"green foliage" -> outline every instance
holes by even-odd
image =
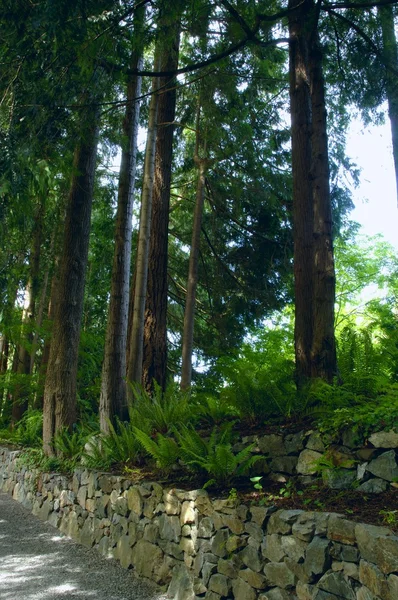
[[[153,395],[149,394],[147,391],[137,384],[131,384],[134,395],[134,405],[129,409],[130,419],[132,423],[137,425],[146,431],[154,432],[167,433],[174,426],[180,423],[184,423],[192,419],[192,411],[189,402],[189,395],[181,392],[176,383],[170,383],[167,387],[165,393],[155,381]]]
[[[226,486],[230,484],[233,478],[245,475],[261,456],[251,454],[255,444],[248,446],[236,454],[232,451],[231,436],[232,423],[230,423],[220,432],[215,426],[208,440],[203,439],[194,429],[183,426],[180,430],[175,432],[180,449],[182,460],[192,469],[201,472],[205,472],[213,477],[205,483],[204,487],[216,484]]]
[[[51,457],[46,456],[41,448],[26,448],[18,457],[18,462],[21,467],[25,467],[30,470],[36,469],[41,472],[61,472],[70,473],[75,469],[76,463],[74,460],[64,459],[60,457],[51,456]]]
[[[164,471],[169,471],[177,461],[180,455],[180,450],[174,439],[157,432],[155,439],[143,431],[133,426],[133,430],[138,441],[144,449],[155,461],[157,466]]]
[[[206,423],[220,425],[226,420],[235,419],[239,414],[237,408],[229,403],[227,398],[221,398],[218,396],[205,393],[201,393],[192,399],[192,407],[199,420]]]
[[[375,399],[364,402],[360,402],[350,407],[339,408],[329,412],[324,418],[319,421],[319,427],[322,432],[334,435],[346,429],[354,432],[360,441],[364,441],[371,432],[387,429],[396,428],[398,423],[398,386],[395,384],[385,389],[384,391],[380,390],[379,395]]]
[[[13,442],[23,446],[37,447],[41,445],[42,441],[43,416],[41,411],[37,410],[29,410],[24,415],[21,420],[16,424],[15,429],[11,438]]]
[[[114,465],[124,465],[134,463],[138,460],[142,452],[133,427],[130,423],[125,423],[117,420],[115,428],[112,423],[108,423],[109,430],[108,434],[91,435],[87,442],[88,448],[83,455],[83,460],[84,464],[92,468],[98,468],[107,469]]]

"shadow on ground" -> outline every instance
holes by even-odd
[[[66,600],[73,598],[104,600],[164,600],[164,596],[159,594],[151,584],[134,576],[131,572],[125,570],[115,561],[105,559],[94,550],[88,550],[65,537],[48,524],[40,521],[10,497],[0,493],[0,600]]]

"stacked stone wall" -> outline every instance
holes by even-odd
[[[271,507],[246,505],[230,499],[212,499],[205,490],[188,491],[165,488],[153,481],[135,485],[126,477],[80,469],[69,477],[26,469],[18,463],[18,452],[0,448],[0,490],[10,494],[36,515],[86,547],[94,547],[105,556],[115,558],[126,568],[134,568],[137,573],[166,587],[169,598],[180,600],[398,600],[398,537],[387,528],[355,523],[338,514],[309,512],[298,510],[276,510]]]

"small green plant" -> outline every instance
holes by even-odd
[[[42,436],[43,416],[41,411],[37,410],[28,410],[23,416],[21,420],[16,424],[15,429],[10,436],[10,440],[22,446],[39,447],[42,445]]]
[[[232,487],[234,488],[231,488],[228,494],[228,500],[233,501],[231,502],[236,502],[238,499],[238,494],[236,488]]]
[[[381,515],[384,523],[389,526],[392,527],[397,527],[398,525],[398,510],[388,510],[384,509],[379,511],[379,515]]]
[[[176,463],[180,456],[180,450],[175,440],[160,433],[156,433],[156,439],[152,437],[143,431],[133,426],[132,428],[138,441],[145,450],[155,461],[157,466],[165,471],[169,471],[174,464]]]
[[[254,476],[256,477],[251,477],[250,480],[254,485],[253,486],[255,490],[262,491],[263,489],[263,487],[261,483],[260,483],[263,477],[261,476]]]

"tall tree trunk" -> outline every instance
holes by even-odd
[[[116,416],[124,420],[127,415],[126,386],[126,350],[128,319],[130,267],[131,259],[132,220],[133,205],[140,104],[138,98],[141,94],[141,76],[130,76],[127,88],[127,101],[126,112],[123,124],[124,145],[122,149],[121,164],[119,178],[118,203],[115,232],[115,244],[112,271],[111,293],[106,334],[104,359],[102,371],[100,405],[100,425],[102,431],[108,432],[110,423]],[[142,48],[136,44],[131,63],[131,69],[142,69]],[[135,18],[134,37],[142,37],[142,28],[146,9],[142,8],[139,12],[139,19]]]
[[[310,51],[310,69],[312,112],[312,167],[311,172],[314,214],[313,312],[313,335],[311,353],[311,377],[323,379],[331,383],[337,372],[337,363],[334,330],[335,276],[332,231],[332,216],[330,192],[327,126],[327,116],[325,102],[325,90],[322,66],[322,55],[316,35]]]
[[[75,149],[71,184],[66,213],[63,248],[60,263],[58,298],[54,320],[50,353],[44,392],[43,427],[43,441],[44,451],[50,456],[53,452],[53,436],[62,427],[70,428],[75,421],[76,409],[76,385],[79,341],[82,315],[86,268],[87,263],[97,144],[97,132],[98,120],[97,111],[90,107],[82,120],[80,138]]]
[[[201,158],[199,152],[201,143],[200,134],[200,112],[201,108],[199,99],[198,104],[196,122],[196,139],[194,159],[198,169],[198,175],[191,244],[186,298],[184,316],[184,321],[182,343],[182,356],[181,379],[180,388],[184,391],[189,389],[191,385],[192,373],[192,365],[194,322],[199,259],[200,245],[200,238],[204,205],[205,197],[205,186],[206,182],[205,177],[208,166],[208,161],[205,157]],[[206,139],[204,145],[204,152],[206,155]]]
[[[396,73],[398,69],[398,56],[397,43],[395,31],[393,8],[390,4],[378,7],[378,13],[381,25],[383,42],[383,51],[386,70],[385,80],[390,122],[392,137],[393,155],[396,179],[397,196],[398,198],[398,83]]]
[[[290,44],[290,94],[292,129],[293,213],[294,242],[296,379],[298,387],[302,387],[305,382],[319,377],[331,383],[337,372],[336,351],[334,333],[335,278],[332,235],[332,219],[329,180],[329,166],[324,83],[322,69],[322,55],[319,45],[317,31],[319,5],[315,5],[313,0],[290,0],[289,7],[297,9],[289,16]]]
[[[127,378],[130,382],[141,383],[142,369],[143,346],[145,303],[147,286],[149,245],[150,241],[155,158],[158,110],[158,96],[157,92],[159,85],[158,79],[154,78],[152,84],[152,93],[149,112],[148,125],[141,204],[138,244],[135,268],[135,281],[129,355],[129,362],[127,368]],[[159,65],[158,55],[156,50],[154,63],[156,71]],[[132,392],[128,387],[128,400],[132,401]]]
[[[310,177],[312,155],[311,150],[311,105],[309,77],[308,17],[312,4],[311,0],[289,0],[289,9],[298,8],[289,18],[289,31],[291,40],[289,46],[290,102],[292,150],[293,198],[294,269],[295,307],[295,327],[294,331],[297,385],[301,386],[311,375],[311,352],[313,329],[312,309],[313,299],[312,270],[313,260],[313,201]]]
[[[34,220],[33,237],[33,243],[29,261],[29,276],[25,292],[25,299],[22,317],[22,342],[19,347],[18,354],[18,363],[17,372],[19,375],[28,376],[31,374],[31,353],[34,336],[33,329],[35,325],[36,309],[36,303],[39,290],[40,264],[42,236],[44,208],[44,200],[38,206]],[[20,420],[28,408],[29,390],[26,382],[17,385],[14,394],[12,412],[12,423],[15,424]]]
[[[168,234],[173,140],[176,100],[175,77],[162,77],[160,81],[162,92],[159,99],[158,118],[159,125],[156,144],[155,170],[152,213],[152,232],[149,253],[149,266],[145,318],[142,377],[143,385],[148,391],[152,391],[154,380],[164,389],[166,384],[167,350],[167,305],[168,283],[167,271],[168,263]],[[179,44],[180,37],[179,26],[179,17],[172,11],[163,16],[159,29],[162,49],[160,71],[174,71],[178,66]]]
[[[204,204],[205,196],[205,176],[206,168],[205,159],[199,160],[199,169],[197,185],[192,237],[190,254],[188,279],[184,317],[184,321],[182,345],[181,390],[188,390],[191,385],[194,324],[194,320],[196,297],[196,293],[198,278],[198,270],[200,243],[200,237]]]

